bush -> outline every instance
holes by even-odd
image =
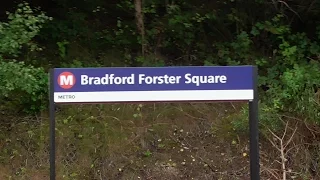
[[[16,61],[14,58],[18,56],[23,46],[27,47],[32,51],[37,49],[36,43],[32,43],[32,39],[38,34],[43,24],[50,18],[42,13],[38,15],[34,15],[34,12],[27,3],[18,4],[18,7],[15,13],[8,13],[8,22],[1,22],[0,26],[0,93],[1,109],[6,110],[20,110],[19,106],[26,112],[37,112],[43,108],[45,104],[41,103],[47,98],[43,97],[47,95],[47,85],[48,79],[44,69],[34,67],[30,65],[26,65],[25,63]]]
[[[240,43],[243,42],[253,42],[261,35],[268,35],[271,45],[275,49],[271,49],[272,53],[269,59],[256,55],[256,59],[255,63],[259,68],[259,84],[261,105],[260,106],[260,123],[274,130],[281,126],[279,115],[285,113],[289,113],[293,116],[300,115],[314,123],[320,123],[320,116],[319,95],[320,73],[319,75],[320,63],[319,61],[320,47],[319,41],[312,41],[303,33],[292,33],[289,27],[281,24],[281,20],[282,16],[278,15],[270,21],[257,23],[253,28],[251,32],[252,36],[243,36],[247,33],[242,33],[238,36],[243,40],[236,39],[234,43],[229,43],[229,46],[221,46],[225,53],[223,57],[227,62],[227,64],[250,64],[248,58],[245,54],[239,55],[240,51],[236,51],[236,47],[247,50],[242,53],[248,53],[248,45],[252,52],[253,46],[249,43]],[[247,130],[248,109],[244,109],[242,116],[234,121],[234,129],[241,131]]]
[[[46,99],[48,83],[48,76],[42,68],[36,68],[32,66],[28,66],[21,62],[12,61],[10,62],[0,62],[0,99],[2,105],[1,109],[12,110],[19,110],[22,108],[24,112],[32,113],[37,112],[41,110],[46,107],[46,103],[43,103]]]

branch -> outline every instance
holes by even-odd
[[[282,179],[285,180],[287,179],[287,173],[286,166],[287,158],[286,158],[288,150],[287,152],[286,149],[290,142],[292,142],[293,136],[295,135],[297,128],[297,124],[289,139],[285,143],[285,138],[287,133],[288,127],[289,129],[288,124],[289,124],[287,120],[286,125],[284,131],[281,138],[278,136],[268,128],[269,132],[273,135],[274,138],[278,140],[280,144],[278,145],[274,142],[268,138],[268,139],[273,146],[279,151],[281,155],[280,154],[281,161],[275,160],[277,163],[281,164],[282,170]],[[275,175],[269,172],[271,171],[268,171],[273,177]],[[291,150],[290,148],[289,150]]]

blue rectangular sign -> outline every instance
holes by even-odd
[[[199,101],[230,100],[249,100],[253,99],[253,91],[254,87],[253,82],[253,66],[189,66],[185,67],[133,67],[99,68],[54,68],[54,101],[57,103],[82,103],[89,102],[93,103],[112,102],[167,101]]]

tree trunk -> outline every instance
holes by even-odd
[[[145,33],[144,24],[142,8],[143,7],[142,2],[142,0],[134,0],[135,10],[135,14],[137,30],[139,31],[139,33],[141,36],[142,46],[141,44],[142,51],[142,55],[144,58],[145,52]]]

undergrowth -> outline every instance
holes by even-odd
[[[234,119],[247,104],[214,103],[212,104],[164,104],[104,105],[61,106],[57,118],[56,140],[57,146],[56,163],[58,179],[140,179],[152,178],[157,179],[170,179],[183,178],[206,179],[219,178],[249,179],[249,147],[248,136],[239,134],[234,127]],[[3,127],[0,136],[5,137],[1,142],[0,169],[6,169],[1,171],[0,179],[48,179],[49,139],[49,123],[47,117],[25,119],[17,119],[15,124],[10,124],[10,131]],[[300,121],[300,130],[294,134],[294,142],[287,147],[291,149],[288,155],[289,161],[286,167],[295,173],[296,178],[309,177],[319,177],[316,163],[318,156],[319,142],[315,141],[310,137],[320,135],[314,128],[310,127],[309,131]],[[264,140],[271,138],[269,133],[262,137],[260,146],[261,150],[262,178],[271,177],[270,170],[279,166],[273,162],[279,157],[277,149]],[[303,170],[302,164],[310,168]],[[294,129],[294,122],[289,126]],[[289,136],[294,131],[288,130]],[[274,172],[274,174],[281,174],[281,172]],[[307,147],[311,151],[306,151]]]

